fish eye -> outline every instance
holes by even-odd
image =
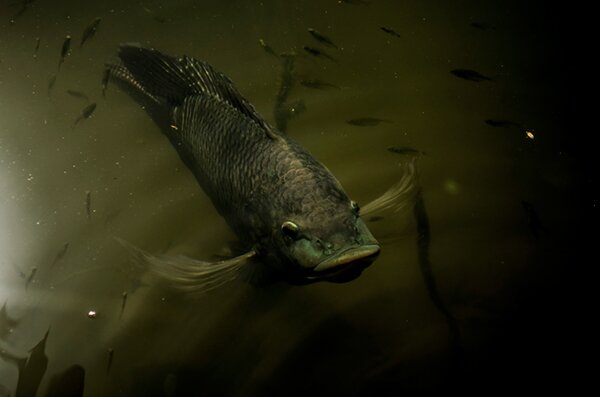
[[[281,230],[284,235],[292,239],[296,239],[298,238],[300,234],[298,225],[290,221],[285,221],[281,226]]]
[[[360,207],[359,206],[355,201],[351,201],[350,205],[353,211],[358,215],[360,211]]]

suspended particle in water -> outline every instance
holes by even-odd
[[[533,140],[535,136],[534,135],[533,131],[528,130],[526,131],[525,132],[526,136],[528,139],[532,139]]]

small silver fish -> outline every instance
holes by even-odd
[[[386,33],[396,37],[399,38],[401,37],[401,35],[392,29],[385,27],[380,27],[381,30]]]
[[[40,46],[40,37],[37,37],[36,39],[36,43],[35,45],[33,57],[34,59],[37,58],[37,54]]]
[[[96,103],[91,103],[91,104],[87,106],[82,110],[80,115],[75,121],[73,127],[74,127],[81,121],[90,117],[94,112],[96,108]]]
[[[124,312],[127,300],[128,294],[125,290],[122,294],[122,298],[120,315],[119,318],[121,318]]]
[[[370,117],[366,117],[364,118],[359,118],[348,120],[347,123],[351,125],[363,127],[380,125],[378,124],[382,123],[392,123],[392,121],[384,119],[374,118]]]
[[[87,102],[89,102],[89,97],[84,93],[80,91],[72,90],[68,89],[66,92],[70,95],[76,98],[81,99]]]
[[[333,48],[338,49],[338,46],[332,42],[329,38],[312,28],[308,28],[308,31],[311,35],[314,38],[319,42],[329,47]]]
[[[51,77],[48,83],[47,92],[48,97],[51,97],[51,95],[53,91],[54,86],[56,82],[57,76],[55,75]]]
[[[321,80],[313,79],[315,80],[301,80],[300,83],[303,86],[309,88],[323,90],[329,90],[331,89],[338,90],[342,89],[338,86]]]
[[[108,374],[111,368],[113,360],[114,354],[114,349],[110,348],[107,351],[107,374]]]
[[[262,48],[269,54],[276,57],[280,57],[279,56],[273,49],[273,48],[268,45],[263,39],[259,39],[259,43]]]
[[[325,58],[335,63],[339,62],[334,58],[323,51],[317,49],[312,47],[306,46],[302,48],[308,53],[316,57],[321,58]]]
[[[105,97],[105,95],[108,85],[110,77],[110,70],[107,68],[105,68],[103,73],[102,82],[102,96]]]
[[[425,153],[419,150],[409,147],[406,146],[402,147],[397,147],[391,146],[387,148],[387,150],[393,153],[401,155],[413,155],[411,156],[420,155],[425,155]]]
[[[59,62],[58,67],[59,70],[66,57],[69,55],[70,51],[71,37],[70,35],[66,35],[62,45],[60,58]]]
[[[80,43],[80,47],[82,47],[85,42],[90,39],[94,36],[101,21],[101,18],[98,17],[89,25],[86,27],[82,35],[82,38]]]
[[[62,249],[58,252],[53,261],[51,264],[51,268],[53,266],[61,260],[66,254],[69,247],[69,243],[68,242],[63,245]]]
[[[92,218],[91,217],[91,191],[86,191],[86,211],[88,219]]]
[[[476,82],[487,81],[491,81],[492,79],[477,72],[473,70],[465,69],[454,69],[449,72],[457,77],[467,80]]]
[[[34,266],[31,270],[30,274],[26,281],[25,288],[26,290],[32,281],[37,271],[37,268],[35,267]]]

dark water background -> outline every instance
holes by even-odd
[[[43,351],[48,358],[47,370],[21,369],[21,381],[32,385],[36,374],[43,375],[37,396],[51,395],[52,381],[74,364],[84,367],[86,396],[297,395],[332,393],[339,395],[399,395],[403,392],[436,390],[486,393],[578,387],[585,376],[579,369],[577,357],[585,348],[583,268],[594,265],[582,255],[592,237],[585,229],[592,203],[585,188],[591,184],[584,131],[574,128],[575,101],[570,47],[576,34],[570,14],[541,2],[471,1],[372,1],[367,5],[320,1],[36,1],[17,16],[22,6],[0,2],[0,304],[7,304],[0,318],[0,395],[15,395],[19,372],[12,357],[25,357],[50,329]],[[359,279],[347,284],[322,283],[298,288],[280,284],[258,289],[239,281],[193,301],[137,272],[114,235],[154,253],[183,254],[205,260],[226,252],[234,237],[170,145],[138,104],[112,84],[103,99],[101,83],[103,63],[114,58],[119,42],[139,42],[171,54],[184,54],[208,61],[231,78],[243,94],[271,122],[283,64],[258,45],[261,38],[278,52],[296,52],[290,101],[303,100],[307,110],[289,122],[287,131],[333,171],[352,198],[363,204],[375,198],[401,177],[403,157],[385,150],[390,146],[407,146],[426,152],[416,160],[423,199],[416,210],[390,214],[368,226],[382,244],[382,255]],[[86,103],[66,93],[68,89],[85,92],[98,107],[92,117],[72,126]],[[338,85],[340,90],[314,90],[297,84],[301,79],[319,79]],[[473,82],[451,75],[452,69],[473,69],[492,80]],[[325,34],[339,46],[339,50],[323,47],[306,32],[309,26]],[[392,121],[371,127],[350,126],[346,120],[369,116]],[[79,48],[82,32],[97,17],[103,18],[94,37]],[[72,51],[56,74],[64,35],[72,35]],[[301,49],[306,45],[324,50],[339,62],[316,58]],[[487,119],[512,121],[519,124],[498,128],[485,123]],[[429,221],[429,240],[423,238],[424,215]],[[382,25],[401,34],[398,38],[381,30]],[[47,83],[57,74],[50,98]],[[89,191],[91,214],[85,209]],[[128,292],[123,312],[122,293]],[[41,43],[35,58],[36,37]]]

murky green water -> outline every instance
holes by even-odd
[[[333,1],[51,1],[38,0],[21,4],[0,3],[0,302],[7,305],[0,315],[0,396],[15,395],[21,366],[21,381],[32,385],[43,374],[37,395],[48,395],[66,369],[77,364],[85,370],[85,396],[300,395],[391,395],[420,390],[509,390],[521,382],[536,388],[563,371],[569,314],[563,272],[576,260],[582,182],[579,146],[566,129],[569,106],[565,93],[563,32],[554,28],[558,17],[542,5],[499,2],[371,1],[364,5]],[[347,284],[320,283],[297,288],[280,283],[258,289],[238,280],[194,301],[134,270],[127,252],[113,237],[120,237],[153,253],[183,254],[207,260],[225,252],[234,237],[171,146],[139,105],[112,84],[103,98],[101,82],[104,63],[114,58],[119,43],[138,42],[171,54],[184,54],[208,61],[231,78],[242,92],[271,123],[283,64],[259,45],[260,38],[277,52],[296,52],[289,102],[302,100],[307,110],[288,122],[287,131],[330,169],[354,200],[366,204],[399,180],[406,157],[389,152],[387,147],[408,147],[424,152],[416,161],[431,235],[430,244],[417,245],[421,225],[410,209],[367,224],[382,243],[382,255],[359,279]],[[25,358],[50,329],[46,343],[47,369],[33,370],[17,358]],[[98,106],[92,116],[73,125],[87,102],[66,92],[83,91]],[[455,69],[470,69],[492,79],[476,82],[450,74]],[[97,17],[103,18],[94,37],[80,47],[81,33]],[[328,48],[311,37],[306,28],[314,28],[331,39],[340,49]],[[57,73],[62,44],[66,34],[72,35],[72,49]],[[318,79],[340,87],[322,90],[302,86],[298,82]],[[354,126],[348,120],[368,117],[389,120],[373,126]],[[306,53],[303,45],[326,51],[335,61]],[[505,121],[505,126],[491,125],[484,120]]]

